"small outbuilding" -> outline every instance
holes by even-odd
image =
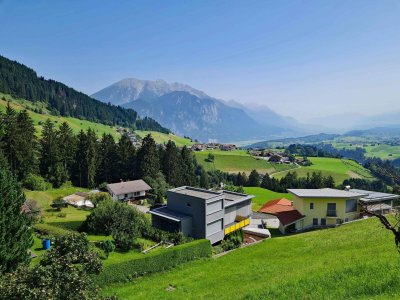
[[[279,229],[282,234],[286,233],[292,226],[295,231],[295,223],[305,218],[306,217],[293,207],[293,203],[290,200],[283,198],[280,199],[272,200],[263,205],[258,211],[258,218],[263,215],[265,215],[265,222],[271,222],[271,218],[275,218]]]

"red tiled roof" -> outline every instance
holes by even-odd
[[[289,211],[293,210],[292,202],[290,200],[283,198],[279,199],[277,199],[267,202],[257,211],[260,212],[272,214],[285,211]]]
[[[278,199],[270,201],[263,205],[258,211],[259,212],[268,214],[275,215],[283,225],[288,225],[304,217],[298,210],[294,209],[290,200],[284,198]]]

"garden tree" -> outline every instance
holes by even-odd
[[[116,227],[123,223],[124,229],[127,221],[134,228],[136,232],[140,232],[149,224],[144,214],[133,207],[128,205],[125,203],[117,202],[110,200],[104,200],[97,207],[92,210],[82,225],[82,230],[96,234],[100,234],[111,235],[116,228],[123,228],[121,227]]]
[[[143,178],[148,177],[155,178],[160,169],[159,159],[158,154],[157,147],[153,138],[152,138],[150,134],[144,137],[142,141],[142,145],[138,151],[137,156],[137,178]]]
[[[100,242],[100,247],[104,252],[107,258],[108,258],[109,254],[115,250],[115,244],[110,240],[107,240]]]
[[[118,174],[119,170],[118,169],[118,164],[119,160],[118,159],[117,146],[112,135],[108,134],[103,134],[101,141],[100,141],[98,157],[99,157],[99,164],[97,172],[97,182],[101,183],[105,182],[109,183],[119,181]]]
[[[119,178],[115,178],[118,180],[120,179],[125,180],[131,180],[136,177],[134,171],[136,167],[136,150],[129,138],[125,133],[121,138],[118,143],[117,151],[118,157]]]
[[[97,193],[94,193],[89,195],[89,199],[93,204],[96,208],[101,202],[106,201],[112,201],[112,199],[111,195],[107,192],[101,192]]]
[[[40,140],[40,156],[39,167],[41,175],[49,182],[55,187],[61,186],[64,182],[68,180],[68,172],[60,160],[60,150],[64,145],[59,144],[58,136],[53,123],[48,118],[44,124],[43,123],[42,137]]]
[[[191,152],[186,146],[184,146],[181,151],[182,164],[183,182],[182,184],[188,186],[196,186],[198,182],[197,180],[196,173],[197,162],[195,157]]]
[[[30,257],[28,250],[33,242],[32,235],[31,222],[29,218],[20,211],[25,200],[25,196],[21,190],[19,185],[16,179],[8,170],[0,169],[0,273],[13,271],[21,264],[28,264]]]
[[[175,143],[169,140],[166,145],[165,149],[162,153],[162,155],[160,158],[162,171],[165,176],[166,180],[170,185],[175,187],[183,185],[183,171],[182,173],[183,162],[179,150],[176,146]]]
[[[169,188],[169,186],[165,179],[164,174],[163,176],[162,172],[158,172],[156,178],[146,177],[144,179],[152,188],[151,192],[149,194],[148,192],[149,199],[152,203],[153,204],[164,203],[164,198],[166,197],[166,193]]]
[[[215,158],[214,154],[213,154],[210,152],[207,157],[207,161],[210,162],[214,162]]]
[[[74,163],[76,147],[76,138],[72,130],[66,122],[62,122],[57,133],[57,137],[59,145],[59,160],[62,165],[64,170],[66,170],[68,174],[68,178],[70,178],[73,170],[72,170]]]
[[[102,264],[97,252],[92,249],[87,239],[85,234],[74,233],[70,235],[55,238],[52,248],[45,254],[42,257],[38,264],[32,268],[20,268],[15,273],[7,274],[0,280],[0,298],[13,300],[22,299],[53,299],[64,300],[101,299],[98,295],[100,290],[93,282],[93,274],[99,274],[102,269]]]
[[[325,186],[323,186],[323,182],[322,173],[320,172],[312,172],[309,182],[310,189],[311,188],[321,188]]]
[[[248,186],[254,187],[258,187],[260,185],[259,174],[256,170],[252,170],[249,176],[248,182]]]

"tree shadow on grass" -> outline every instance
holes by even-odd
[[[55,227],[65,229],[67,230],[78,231],[82,223],[82,221],[65,221],[63,222],[48,222],[47,224]]]

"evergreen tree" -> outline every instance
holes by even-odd
[[[22,180],[30,173],[35,173],[37,170],[37,164],[36,155],[37,141],[35,135],[35,130],[31,119],[25,109],[17,114],[14,109],[12,109],[9,103],[6,109],[6,113],[3,117],[3,122],[4,132],[1,143],[2,143],[4,148],[3,151],[7,158],[10,169],[17,177],[17,179]]]
[[[132,143],[127,135],[122,135],[121,139],[119,140],[117,149],[118,161],[118,167],[119,171],[117,177],[114,179],[118,180],[122,179],[123,180],[129,180],[135,178],[136,158],[136,150]]]
[[[325,182],[323,184],[325,188],[333,188],[335,187],[335,183],[334,178],[330,175],[326,177],[325,177],[323,181]]]
[[[200,187],[202,188],[209,189],[210,186],[209,181],[209,177],[207,173],[208,172],[203,171],[200,176]]]
[[[197,162],[195,157],[194,156],[186,146],[184,146],[181,151],[182,164],[183,180],[183,185],[192,186],[196,186],[198,182],[197,179],[196,174]]]
[[[76,147],[76,138],[68,124],[69,123],[63,122],[60,127],[57,133],[58,142],[60,147],[59,148],[59,160],[63,168],[66,172],[68,178],[71,178],[74,163]]]
[[[118,180],[118,163],[119,163],[117,150],[117,146],[113,137],[109,134],[103,134],[102,140],[100,141],[99,152],[99,166],[97,174],[99,183],[107,182],[108,183],[114,182]]]
[[[165,149],[161,158],[161,164],[162,170],[167,182],[172,186],[176,187],[182,185],[183,180],[182,178],[183,174],[182,161],[179,151],[174,142],[169,140],[166,145]]]
[[[137,177],[142,178],[147,177],[156,178],[158,171],[159,173],[160,166],[158,154],[157,147],[153,138],[149,134],[142,140],[142,145],[138,151],[137,158]]]
[[[98,162],[98,147],[94,131],[89,128],[86,134],[81,130],[78,135],[75,159],[74,174],[73,179],[75,184],[82,187],[87,187],[92,188],[96,186],[96,178]]]
[[[67,180],[68,176],[67,170],[64,167],[60,160],[60,150],[63,146],[59,144],[58,136],[53,123],[48,118],[43,126],[42,135],[40,142],[40,160],[39,167],[41,175],[55,187],[59,187]]]
[[[260,185],[259,178],[259,174],[256,170],[252,170],[249,176],[248,185],[249,186],[254,187],[258,187]]]
[[[25,202],[25,196],[22,192],[15,177],[8,171],[0,168],[0,253],[0,273],[15,270],[19,264],[26,264],[29,262],[30,258],[28,251],[33,242],[32,237],[32,230],[30,226],[30,219],[24,215],[21,211],[22,204]]]

